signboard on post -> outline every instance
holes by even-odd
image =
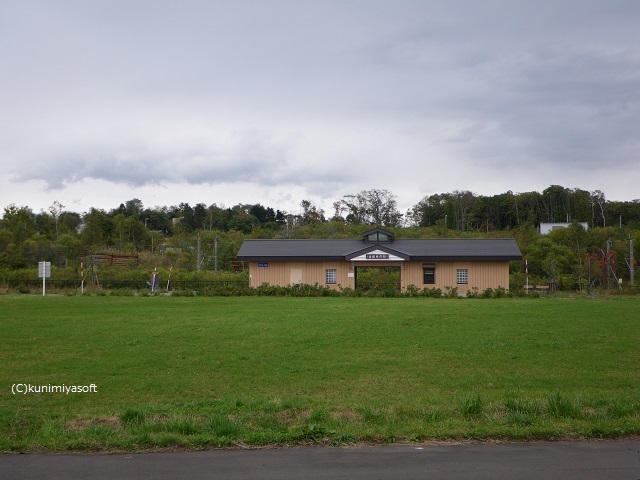
[[[39,262],[39,278],[43,278],[43,296],[45,296],[46,292],[46,278],[52,277],[51,276],[51,262]]]

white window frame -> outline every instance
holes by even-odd
[[[461,285],[462,284],[468,284],[468,277],[469,273],[468,269],[457,269],[456,273],[457,283],[457,284]]]
[[[326,269],[325,272],[325,284],[337,284],[337,269]]]

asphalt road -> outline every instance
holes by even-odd
[[[442,479],[507,479],[511,480],[540,479],[583,480],[587,479],[626,480],[640,480],[640,441],[605,441],[601,442],[578,442],[428,445],[374,446],[343,448],[318,447],[254,450],[218,450],[194,452],[132,454],[24,454],[0,455],[0,480],[23,479],[67,479],[152,480],[214,479],[247,480],[292,479],[301,480],[340,479],[359,480],[400,479],[404,480],[419,479],[437,480]]]

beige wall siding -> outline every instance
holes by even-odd
[[[508,289],[509,285],[509,262],[483,262],[463,261],[461,262],[356,262],[354,266],[401,266],[402,289],[406,289],[408,285],[413,285],[418,288],[439,288],[445,291],[447,287],[456,287],[461,294],[473,291],[474,287],[480,292],[488,288],[495,288],[500,287]],[[328,287],[336,289],[349,287],[354,289],[354,277],[349,277],[348,273],[353,273],[352,262],[317,262],[307,261],[305,262],[267,262],[269,267],[258,267],[258,262],[249,262],[250,286],[254,288],[266,283],[274,285],[286,286],[291,284],[291,270],[302,269],[302,283],[325,286],[325,269],[337,269],[337,283]],[[423,263],[436,263],[436,276],[434,285],[423,285]],[[457,269],[468,269],[468,285],[457,285]]]
[[[405,266],[403,288],[413,285],[418,288],[439,288],[446,292],[446,287],[455,288],[462,294],[473,291],[474,286],[480,293],[488,288],[494,288],[500,287],[509,289],[509,262],[485,262],[463,261],[461,262],[407,262]],[[435,285],[423,285],[423,263],[435,263]],[[468,269],[468,284],[457,284],[457,269]]]
[[[263,262],[268,263],[268,267],[258,267],[258,262],[249,262],[250,284],[252,288],[258,287],[264,283],[281,286],[286,286],[291,284],[291,269],[302,269],[302,283],[313,285],[327,286],[330,288],[336,289],[349,287],[354,288],[354,278],[349,278],[348,273],[352,272],[351,267],[351,262],[316,262],[309,261],[305,262]],[[336,269],[337,277],[337,284],[325,284],[326,277],[326,269]]]

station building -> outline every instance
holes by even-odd
[[[238,260],[249,262],[250,286],[254,288],[264,284],[283,286],[299,284],[322,285],[335,289],[346,288],[358,289],[358,270],[364,267],[387,267],[398,268],[400,275],[400,288],[404,291],[410,284],[420,289],[425,288],[457,288],[459,295],[476,290],[481,292],[488,288],[509,288],[509,261],[522,259],[522,255],[514,239],[394,239],[393,233],[380,227],[363,232],[362,239],[249,239],[244,241],[237,255]]]

